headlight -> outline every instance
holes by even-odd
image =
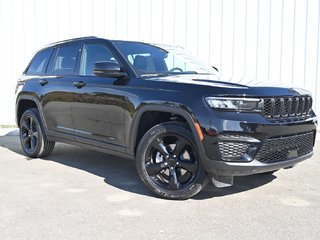
[[[229,97],[231,98],[223,97],[207,97],[205,98],[210,107],[216,109],[220,110],[233,111],[249,111],[260,112],[262,107],[258,104],[262,102],[261,99],[255,98],[235,98]]]

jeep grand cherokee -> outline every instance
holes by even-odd
[[[205,65],[182,49],[170,46],[127,41],[117,41],[91,37],[86,37],[51,44],[42,49],[35,55],[17,83],[16,96],[16,117],[20,132],[21,145],[27,156],[37,158],[45,157],[51,153],[56,142],[64,142],[135,160],[138,175],[147,187],[158,196],[173,199],[186,199],[198,193],[206,184],[210,178],[217,187],[232,186],[234,176],[269,172],[292,166],[310,157],[313,152],[317,123],[315,114],[312,110],[312,98],[308,91],[300,89],[269,87],[246,86],[222,81],[220,75],[213,67]]]

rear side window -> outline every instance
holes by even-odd
[[[29,66],[27,71],[26,74],[29,75],[42,75],[45,73],[47,64],[49,60],[52,50],[51,48],[40,51],[37,55],[36,55]]]
[[[68,46],[63,46],[58,49],[57,52],[55,59],[54,58],[52,62],[50,62],[50,68],[48,72],[54,75],[73,75],[76,64],[76,59],[79,48],[79,45],[70,45]]]

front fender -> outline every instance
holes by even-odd
[[[185,119],[191,130],[194,136],[195,141],[199,151],[200,155],[204,154],[204,151],[201,140],[195,125],[198,122],[195,116],[189,108],[183,105],[175,103],[165,102],[153,102],[151,103],[145,103],[140,105],[137,109],[132,119],[129,135],[128,140],[129,138],[129,146],[127,149],[127,153],[131,155],[135,155],[135,144],[137,136],[139,124],[143,113],[150,111],[155,111],[171,113],[179,115]]]

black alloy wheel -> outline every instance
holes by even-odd
[[[20,131],[20,139],[22,148],[26,155],[33,158],[38,157],[44,157],[49,155],[53,150],[56,143],[52,141],[48,141],[45,135],[42,124],[39,114],[38,110],[34,108],[26,110],[22,115],[19,123]]]
[[[145,163],[145,167],[148,174],[152,181],[161,187],[170,190],[178,190],[183,188],[193,181],[198,169],[198,162],[197,155],[192,146],[184,137],[168,133],[157,137],[150,145],[147,151],[147,160]]]
[[[168,122],[170,123],[160,124],[154,127],[147,132],[141,141],[138,149],[137,168],[139,175],[148,188],[159,196],[172,199],[186,199],[198,193],[205,186],[205,172],[201,166],[196,146],[193,139],[191,132],[184,128],[180,125]]]
[[[26,117],[22,119],[21,124],[20,130],[21,132],[21,136],[23,147],[26,150],[31,153],[35,151],[39,143],[39,126],[36,120],[31,115],[27,115]]]

